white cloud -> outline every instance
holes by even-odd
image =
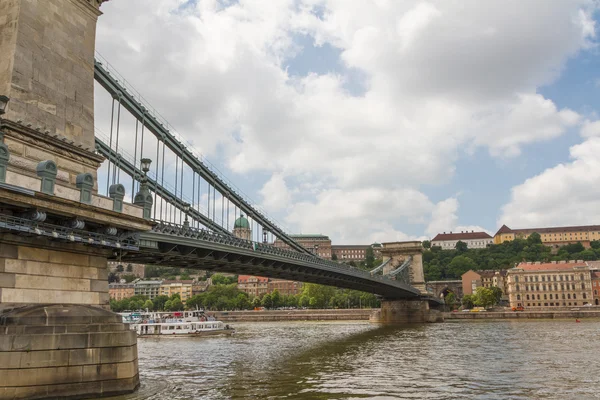
[[[459,222],[442,209],[452,204],[439,203],[440,213],[432,216],[433,204],[420,190],[422,184],[440,184],[453,176],[461,149],[487,148],[493,156],[516,156],[523,146],[559,136],[579,121],[579,115],[568,109],[558,109],[554,103],[537,92],[537,88],[558,77],[567,59],[589,46],[595,35],[592,1],[521,1],[518,8],[507,7],[505,1],[393,1],[302,0],[218,2],[202,1],[183,7],[185,0],[155,0],[150,7],[143,0],[105,2],[99,24],[97,48],[204,154],[223,157],[228,168],[239,175],[259,170],[273,176],[262,186],[263,204],[273,210],[289,208],[288,222],[295,223],[297,229],[328,233],[336,239],[363,241],[377,233],[403,238],[408,224],[422,224],[429,234],[440,227],[454,228]],[[365,94],[353,97],[345,87],[349,79],[344,70],[332,68],[332,73],[289,76],[288,66],[301,51],[294,39],[298,35],[312,35],[318,45],[327,43],[341,50],[340,63],[365,74]],[[98,93],[96,110],[100,127],[107,132],[108,100]],[[306,199],[284,184],[291,181],[310,186],[316,199]],[[400,209],[388,200],[393,197],[407,208]],[[417,200],[408,204],[398,194]],[[371,204],[381,209],[368,212]]]
[[[512,189],[510,201],[502,209],[502,214],[497,225],[505,224],[512,228],[596,224],[600,222],[600,211],[598,204],[600,193],[600,138],[594,137],[570,148],[571,162],[561,164],[549,169],[517,186]]]
[[[278,211],[289,206],[292,198],[282,174],[274,174],[269,181],[265,183],[260,191],[260,193],[263,199],[262,204],[265,209],[273,211]]]
[[[586,120],[582,125],[580,133],[585,138],[593,137],[596,136],[600,136],[600,120],[593,121],[587,120]]]

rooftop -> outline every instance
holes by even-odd
[[[551,271],[566,270],[570,270],[576,267],[586,267],[588,266],[584,261],[580,260],[576,261],[574,260],[567,261],[562,261],[548,263],[534,262],[524,262],[519,264],[514,268],[521,269],[525,271]]]
[[[596,231],[600,232],[600,225],[575,226],[555,227],[537,228],[533,228],[511,229],[505,225],[501,225],[503,226],[497,231],[496,235],[506,233],[520,233],[529,234],[535,232],[542,234],[545,233],[551,233],[574,232],[583,232]]]
[[[492,236],[485,232],[478,232],[472,231],[470,232],[466,231],[461,233],[455,232],[456,233],[451,232],[447,233],[445,232],[437,234],[432,240],[433,241],[455,240],[459,240],[486,239],[492,239]]]
[[[305,238],[316,238],[329,239],[329,237],[325,235],[321,234],[290,234],[289,236],[293,238],[300,238],[298,239]]]

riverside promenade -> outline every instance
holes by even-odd
[[[296,310],[271,310],[249,311],[220,311],[214,312],[216,319],[225,322],[260,322],[283,321],[328,321],[337,320],[341,321],[348,320],[363,320],[368,321],[373,309],[367,308],[361,309],[318,309]],[[208,313],[213,315],[213,312]]]
[[[482,312],[452,312],[444,313],[444,317],[445,321],[454,320],[483,320],[506,319],[522,320],[533,319],[572,319],[595,318],[600,318],[600,310],[581,310],[555,311],[546,310],[542,311],[526,311],[518,312],[512,311],[492,312],[488,311]]]

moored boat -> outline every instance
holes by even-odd
[[[207,316],[201,311],[188,311],[184,312],[162,313],[150,313],[142,314],[142,319],[137,323],[131,323],[130,328],[136,331],[138,337],[190,337],[201,336],[232,335],[236,330],[221,321],[217,321],[214,317]]]

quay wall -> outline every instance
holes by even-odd
[[[368,308],[362,309],[331,309],[297,310],[272,310],[250,311],[222,311],[208,312],[208,314],[215,314],[217,320],[225,322],[259,322],[282,321],[310,321],[349,320],[368,320],[373,309]]]
[[[498,312],[454,312],[444,313],[444,320],[483,320],[506,319],[517,319],[521,320],[530,319],[568,319],[591,318],[600,318],[600,310],[583,310],[578,311],[530,311],[516,312],[512,311]]]

